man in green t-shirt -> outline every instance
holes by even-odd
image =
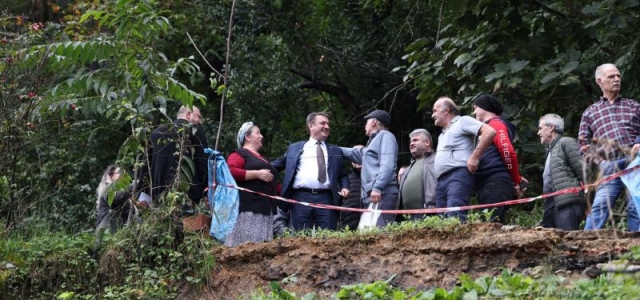
[[[399,183],[400,190],[399,197],[400,209],[406,210],[411,209],[415,209],[436,208],[435,193],[437,181],[434,166],[435,153],[433,149],[433,144],[431,134],[425,129],[417,129],[409,134],[410,142],[410,151],[413,157],[411,164],[406,169]],[[424,217],[424,214],[411,214],[409,219],[416,219]]]

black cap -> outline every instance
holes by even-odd
[[[391,122],[391,117],[386,111],[382,110],[374,110],[368,114],[363,118],[366,120],[372,118],[374,118],[381,122],[387,126],[389,126]]]
[[[473,104],[489,112],[491,112],[497,115],[501,115],[503,111],[503,107],[502,105],[498,100],[498,99],[491,95],[487,94],[482,94],[475,99]]]

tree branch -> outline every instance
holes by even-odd
[[[230,70],[230,46],[233,27],[233,18],[236,1],[237,0],[233,0],[229,19],[229,24],[226,48],[227,51],[224,70],[224,74],[223,79],[225,87],[221,98],[220,109],[220,114],[218,130],[214,149],[217,150],[220,138],[223,121],[224,104],[228,89],[229,89],[228,77]]]
[[[313,74],[312,74],[309,72],[308,72],[293,68],[292,67],[289,71],[299,76],[308,81],[313,81],[315,80]]]
[[[529,0],[531,3],[535,5],[539,8],[553,15],[563,19],[566,19],[566,15],[565,15],[562,13],[549,7],[542,3],[536,0]]]
[[[358,115],[358,110],[354,104],[353,97],[350,93],[347,88],[343,86],[339,86],[323,82],[315,81],[308,81],[298,85],[302,89],[314,89],[323,92],[327,93],[336,97],[344,108],[346,108],[350,115]]]
[[[0,36],[11,37],[13,38],[18,37],[18,34],[9,32],[0,32]]]
[[[224,75],[214,68],[204,56],[203,54],[193,40],[189,33],[187,32],[186,34],[188,37],[190,41],[198,53],[205,62],[212,70],[214,72],[223,79]]]

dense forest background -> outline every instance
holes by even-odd
[[[210,144],[225,154],[235,147],[235,133],[242,122],[252,121],[259,125],[265,138],[263,152],[271,160],[282,154],[290,142],[306,138],[304,118],[311,111],[327,111],[331,116],[331,143],[348,146],[365,143],[363,116],[372,109],[386,109],[393,116],[392,132],[396,135],[401,150],[399,165],[409,163],[408,133],[423,126],[437,137],[439,132],[430,119],[432,103],[441,95],[449,95],[469,114],[473,98],[480,93],[492,93],[505,103],[505,116],[518,127],[516,144],[524,176],[532,182],[529,193],[538,194],[544,150],[535,134],[538,118],[548,112],[564,116],[568,135],[576,137],[581,112],[601,94],[594,80],[595,67],[603,63],[616,63],[623,74],[622,95],[634,98],[640,93],[638,42],[640,4],[638,0],[562,1],[524,0],[432,0],[280,0],[262,1],[240,0],[112,0],[24,1],[0,0],[3,10],[0,19],[0,133],[2,137],[0,159],[0,233],[42,221],[51,229],[72,232],[91,229],[94,225],[95,191],[104,167],[117,161],[132,171],[145,146],[147,132],[174,117],[179,105],[195,104],[201,107]]]

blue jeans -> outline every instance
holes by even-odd
[[[586,220],[585,230],[594,230],[604,228],[609,218],[609,207],[614,207],[616,200],[622,193],[625,187],[620,178],[617,178],[600,184],[597,188],[593,205],[589,214]],[[626,158],[618,160],[606,161],[601,163],[600,167],[603,178],[622,170],[626,167],[628,160]],[[634,204],[626,192],[628,218],[627,222],[629,231],[640,231],[640,221]]]
[[[474,187],[474,176],[470,173],[466,167],[459,167],[439,177],[436,188],[436,207],[439,208],[465,206],[469,205],[470,198]],[[458,217],[462,222],[466,221],[467,211],[455,211],[445,213],[445,217]]]

